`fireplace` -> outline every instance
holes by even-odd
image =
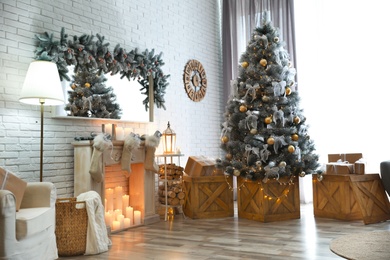
[[[128,178],[122,172],[120,163],[123,146],[124,141],[112,141],[114,147],[103,152],[102,160],[104,179],[100,184],[93,180],[89,172],[93,150],[92,141],[77,141],[72,143],[74,150],[74,195],[75,197],[84,192],[92,190],[97,192],[101,197],[103,205],[107,206],[105,202],[106,196],[106,191],[110,189],[114,190],[118,187],[122,187],[122,195],[128,195],[129,205],[133,208],[134,212],[139,211],[141,215],[140,222],[146,225],[160,221],[159,215],[155,213],[155,174],[144,169],[145,151],[143,146],[133,152],[131,162],[131,172]]]

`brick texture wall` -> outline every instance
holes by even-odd
[[[21,104],[18,100],[28,66],[33,59],[35,47],[34,35],[48,31],[58,39],[61,28],[64,27],[69,36],[98,33],[104,36],[112,48],[118,43],[129,51],[137,47],[141,50],[150,49],[163,53],[164,64],[163,72],[171,75],[166,95],[166,110],[155,109],[155,119],[153,123],[143,123],[121,122],[121,126],[133,128],[134,132],[141,134],[152,134],[156,130],[164,131],[168,120],[178,136],[177,144],[185,155],[180,162],[183,166],[190,155],[220,156],[219,140],[220,126],[225,104],[222,103],[222,72],[220,14],[220,0],[163,0],[134,0],[130,1],[118,0],[0,0],[0,166],[11,170],[26,181],[39,181],[40,119],[39,106]],[[54,182],[61,197],[73,195],[73,141],[75,136],[85,136],[92,132],[101,132],[101,123],[108,123],[100,120],[89,120],[53,118],[52,108],[45,108],[44,133],[44,180]],[[185,63],[192,58],[202,62],[207,74],[208,90],[205,98],[197,103],[190,101],[185,92],[182,79]]]

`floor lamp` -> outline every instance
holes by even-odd
[[[43,182],[43,135],[44,105],[60,105],[64,103],[64,96],[57,67],[55,63],[48,61],[32,61],[29,66],[20,96],[19,101],[23,103],[35,105],[40,105],[41,119],[40,155],[40,182]]]

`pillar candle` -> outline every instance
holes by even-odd
[[[135,210],[134,213],[134,225],[140,225],[141,223],[141,212],[137,210]]]
[[[111,226],[112,221],[113,221],[112,217],[113,213],[111,212],[105,212],[105,222],[106,226]]]
[[[129,205],[129,195],[123,195],[122,198],[122,212],[126,212],[126,209]]]
[[[115,187],[115,209],[119,209],[122,210],[122,193],[123,189],[122,186],[119,186]]]
[[[114,220],[117,220],[118,215],[122,215],[122,210],[120,209],[116,209],[114,212],[114,217],[113,215]]]
[[[117,216],[117,221],[121,222],[120,223],[120,228],[123,229],[124,227],[124,215],[121,214]]]
[[[108,189],[106,189],[106,194],[105,194],[107,202],[106,205],[106,211],[110,211],[114,210],[113,197],[114,190],[110,188]]]
[[[114,219],[113,224],[113,230],[116,230],[120,229],[120,222],[119,221],[115,221]]]
[[[111,135],[112,135],[112,124],[105,124],[105,128],[104,126],[105,130],[105,133]]]
[[[129,228],[131,226],[130,222],[130,218],[124,218],[124,228]]]
[[[126,208],[126,218],[129,218],[130,220],[130,224],[132,227],[134,218],[133,211],[133,207],[130,206]]]
[[[117,127],[116,130],[116,139],[119,140],[124,140],[125,135],[125,131],[123,127]]]

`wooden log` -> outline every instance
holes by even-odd
[[[179,205],[180,201],[177,197],[173,198],[170,198],[170,200],[168,200],[169,204],[173,206]]]
[[[183,200],[185,197],[185,193],[183,192],[179,192],[178,194],[177,192],[177,197],[181,200]]]
[[[182,192],[181,191],[181,187],[178,186],[174,186],[172,190],[176,193]]]

